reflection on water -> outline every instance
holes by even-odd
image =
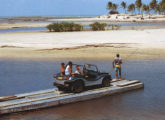
[[[98,99],[92,100],[71,104],[55,107],[45,109],[36,111],[19,113],[9,115],[1,117],[0,119],[7,120],[69,120],[73,120],[77,119],[82,120],[140,120],[164,120],[165,118],[165,82],[165,61],[161,60],[153,60],[149,61],[145,60],[143,61],[125,61],[123,68],[123,76],[129,79],[136,79],[141,80],[145,85],[145,89],[137,90],[121,94],[105,97]],[[0,60],[0,69],[0,96],[8,95],[12,94],[28,92],[41,89],[52,88],[52,84],[53,80],[52,75],[59,71],[60,61],[6,61]],[[80,62],[73,61],[79,63],[92,63],[97,64],[101,71],[106,71],[110,70],[112,66],[110,61],[78,61]],[[111,74],[114,76],[114,73]]]

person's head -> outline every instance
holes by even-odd
[[[121,56],[119,54],[115,54],[117,55],[115,56],[119,58]]]
[[[72,66],[72,62],[70,60],[68,63],[69,66]]]
[[[80,66],[78,64],[76,67],[77,70],[80,70]]]
[[[61,63],[61,66],[64,67],[66,65],[63,63]]]

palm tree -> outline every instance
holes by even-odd
[[[123,1],[121,4],[122,8],[125,10],[125,14],[126,14],[126,10],[127,6],[126,2]]]
[[[146,5],[146,10],[147,14],[150,14],[150,9],[149,5]]]
[[[142,16],[144,11],[145,12],[148,14],[149,14],[150,10],[149,6],[145,4],[143,4],[142,7]]]
[[[161,13],[164,13],[165,15],[165,0],[163,0],[158,4],[160,5],[160,9]]]
[[[113,3],[112,2],[108,2],[107,7],[108,10],[112,10],[112,5]]]
[[[159,4],[157,4],[156,9],[156,13],[157,11],[160,15],[161,13],[161,5]]]
[[[156,10],[157,2],[156,0],[152,0],[149,4],[149,5],[152,11],[153,10],[154,10],[156,14]]]
[[[112,4],[112,10],[116,12],[117,8],[118,10],[118,5],[116,4]]]
[[[135,10],[135,4],[130,4],[128,7],[128,11],[131,12],[132,12],[132,15]]]
[[[142,6],[142,1],[140,0],[136,0],[135,4],[139,12],[140,15],[140,11]]]
[[[147,6],[148,5],[144,4],[142,6],[142,15],[144,11],[145,13],[147,10]]]

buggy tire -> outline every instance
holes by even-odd
[[[71,92],[75,93],[79,93],[83,91],[84,89],[84,85],[82,81],[75,81],[71,86]]]
[[[63,91],[65,89],[63,87],[57,86],[57,87],[59,91]]]
[[[102,82],[102,87],[109,87],[110,85],[110,81],[112,81],[108,78],[104,78]]]

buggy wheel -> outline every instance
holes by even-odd
[[[63,87],[57,86],[57,87],[59,91],[63,91],[65,89]]]
[[[83,91],[84,89],[84,85],[82,81],[76,81],[76,82],[72,84],[71,89],[71,91],[75,93],[79,93]]]
[[[102,87],[109,87],[110,85],[110,79],[108,78],[104,78],[102,82]]]

